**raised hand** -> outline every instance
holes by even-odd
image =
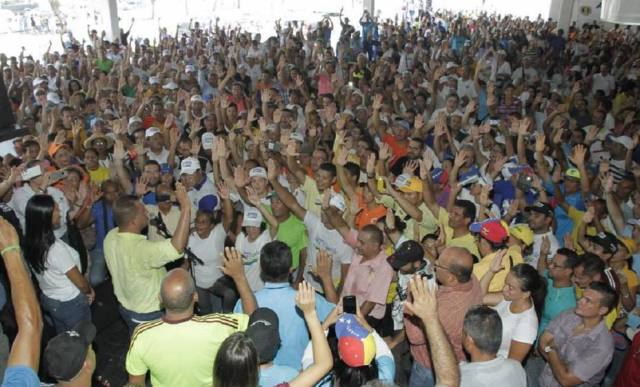
[[[238,166],[234,168],[234,182],[236,186],[236,187],[240,188],[245,187],[248,183],[248,178],[245,171],[244,167],[240,166]]]
[[[242,278],[245,275],[243,262],[240,253],[233,247],[226,247],[223,256],[223,265],[220,269],[224,272],[223,273],[235,280]]]
[[[260,198],[255,190],[250,186],[250,185],[246,187],[247,196],[249,201],[253,206],[257,208],[261,205],[261,201]]]
[[[376,156],[374,152],[370,153],[367,159],[366,168],[366,172],[368,176],[373,176],[375,172],[375,171]]]
[[[191,204],[191,202],[187,194],[187,190],[186,189],[182,183],[178,182],[177,184],[176,182],[175,195],[176,199],[182,211],[183,210],[187,208],[190,208]]]
[[[454,167],[455,167],[459,168],[463,166],[467,160],[466,152],[458,152],[455,157],[454,162]]]
[[[546,136],[542,133],[536,134],[535,151],[537,153],[544,153],[544,152],[546,145]]]
[[[345,166],[347,163],[349,152],[350,151],[344,146],[339,149],[336,159],[336,164],[340,166]]]
[[[376,94],[373,100],[372,106],[373,110],[378,111],[381,109],[383,100],[383,96],[380,94]]]
[[[490,272],[497,273],[505,269],[505,267],[502,262],[507,252],[507,249],[503,249],[498,251],[494,257],[491,262],[490,268]]]
[[[328,280],[332,280],[332,259],[329,253],[325,249],[320,249],[316,257],[316,265],[313,270],[313,274],[314,274],[319,278]]]
[[[584,214],[582,218],[583,223],[588,224],[589,224],[594,220],[595,216],[595,207],[591,206],[589,206],[587,211]]]
[[[227,184],[222,181],[220,181],[217,185],[218,192],[218,196],[222,199],[227,201],[230,197],[230,190]]]
[[[276,164],[274,160],[275,159],[269,159],[267,162],[267,176],[269,181],[273,181],[277,179],[277,177],[278,173]]]
[[[136,180],[135,189],[135,194],[138,196],[142,196],[147,193],[148,189],[148,178],[145,176],[141,176]]]
[[[406,162],[403,168],[402,173],[410,176],[415,176],[415,172],[416,170],[419,166],[419,164],[417,160],[411,160],[407,162]]]
[[[381,161],[385,161],[391,157],[392,153],[392,151],[388,143],[383,143],[379,151],[379,157]]]
[[[411,314],[418,317],[424,321],[430,320],[433,321],[438,319],[437,306],[437,287],[428,285],[428,280],[416,274],[409,280],[409,289],[412,296],[412,301],[404,301],[405,310]]]
[[[585,161],[586,151],[587,151],[585,146],[581,144],[579,144],[574,147],[573,155],[569,156],[570,161],[575,165],[578,166],[583,166]]]
[[[316,313],[316,305],[315,292],[314,288],[305,281],[302,281],[298,287],[298,291],[296,293],[296,304],[298,308],[302,311],[304,315],[308,315]]]

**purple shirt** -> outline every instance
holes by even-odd
[[[605,324],[604,320],[590,331],[579,335],[573,336],[574,329],[582,322],[582,318],[575,314],[575,308],[563,312],[550,322],[545,330],[552,334],[560,358],[567,365],[570,372],[584,382],[578,386],[584,387],[589,386],[598,386],[604,375],[607,367],[612,359],[614,348],[613,339]],[[553,374],[548,362],[539,378],[540,387],[560,386]]]

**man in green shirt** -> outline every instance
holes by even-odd
[[[304,270],[297,270],[298,267],[304,268],[306,264],[306,250],[308,243],[307,231],[303,222],[299,220],[296,216],[292,215],[289,209],[282,201],[274,191],[271,196],[271,209],[274,216],[279,223],[276,239],[286,244],[291,249],[292,255],[292,268],[296,271],[294,283],[302,281]]]

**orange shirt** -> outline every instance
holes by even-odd
[[[404,145],[399,142],[394,135],[388,134],[381,138],[383,142],[389,145],[393,153],[390,163],[392,165],[399,159],[407,155],[408,151],[407,141]]]

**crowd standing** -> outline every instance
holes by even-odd
[[[236,28],[191,22],[186,30],[159,30],[157,39],[134,40],[126,33],[111,42],[90,27],[82,41],[67,33],[60,52],[47,51],[42,58],[0,56],[4,81],[20,127],[29,133],[12,141],[16,152],[2,158],[0,249],[4,261],[2,302],[15,313],[17,331],[10,352],[7,339],[0,340],[5,386],[38,386],[38,375],[61,386],[88,386],[96,379],[91,308],[98,287],[110,282],[131,338],[125,364],[129,386],[434,386],[551,386],[640,385],[640,312],[637,300],[640,244],[640,30],[629,27],[572,26],[565,32],[550,20],[421,12],[412,20],[379,20],[364,12],[357,25],[340,15],[340,31],[330,21],[276,23],[276,35],[267,38]],[[43,367],[39,367],[42,325],[52,326],[58,336],[43,344]],[[331,47],[332,34],[339,34],[337,47]]]

